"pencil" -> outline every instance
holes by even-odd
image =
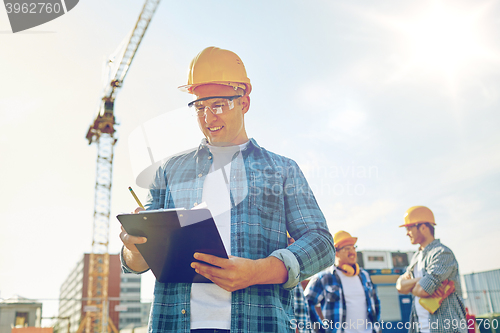
[[[145,209],[144,207],[136,195],[131,187],[128,187],[128,188],[130,191],[132,195],[136,201],[139,206],[144,209]]]

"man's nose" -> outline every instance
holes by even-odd
[[[205,110],[205,121],[207,124],[211,122],[217,118],[217,117],[209,107],[206,107]]]

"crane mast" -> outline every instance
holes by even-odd
[[[111,197],[113,162],[114,146],[117,142],[115,125],[114,104],[117,92],[122,85],[126,75],[160,0],[146,0],[139,17],[124,49],[115,60],[111,59],[108,64],[111,75],[103,91],[99,108],[96,118],[90,126],[86,136],[89,144],[96,143],[97,147],[97,155],[93,228],[92,252],[89,257],[88,289],[86,306],[83,308],[88,310],[81,322],[77,332],[102,333],[111,331],[118,333],[116,326],[109,318],[108,282],[109,272],[109,224]]]

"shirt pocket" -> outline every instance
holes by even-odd
[[[340,299],[340,291],[338,286],[327,285],[326,287],[325,285],[325,301],[330,303],[334,303],[339,301]]]
[[[283,179],[280,173],[251,172],[250,177],[250,191],[251,201],[253,208],[257,208],[258,211],[268,216],[280,215],[283,208],[284,196]]]

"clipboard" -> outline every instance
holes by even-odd
[[[190,265],[195,260],[193,256],[195,252],[210,254],[223,258],[228,258],[225,248],[212,216],[208,209],[200,209],[190,210],[180,209],[174,210],[145,211],[137,214],[119,214],[117,218],[129,235],[147,237],[147,242],[143,244],[136,244],[137,248],[142,255],[158,281],[164,283],[212,283],[211,281],[196,272]]]

